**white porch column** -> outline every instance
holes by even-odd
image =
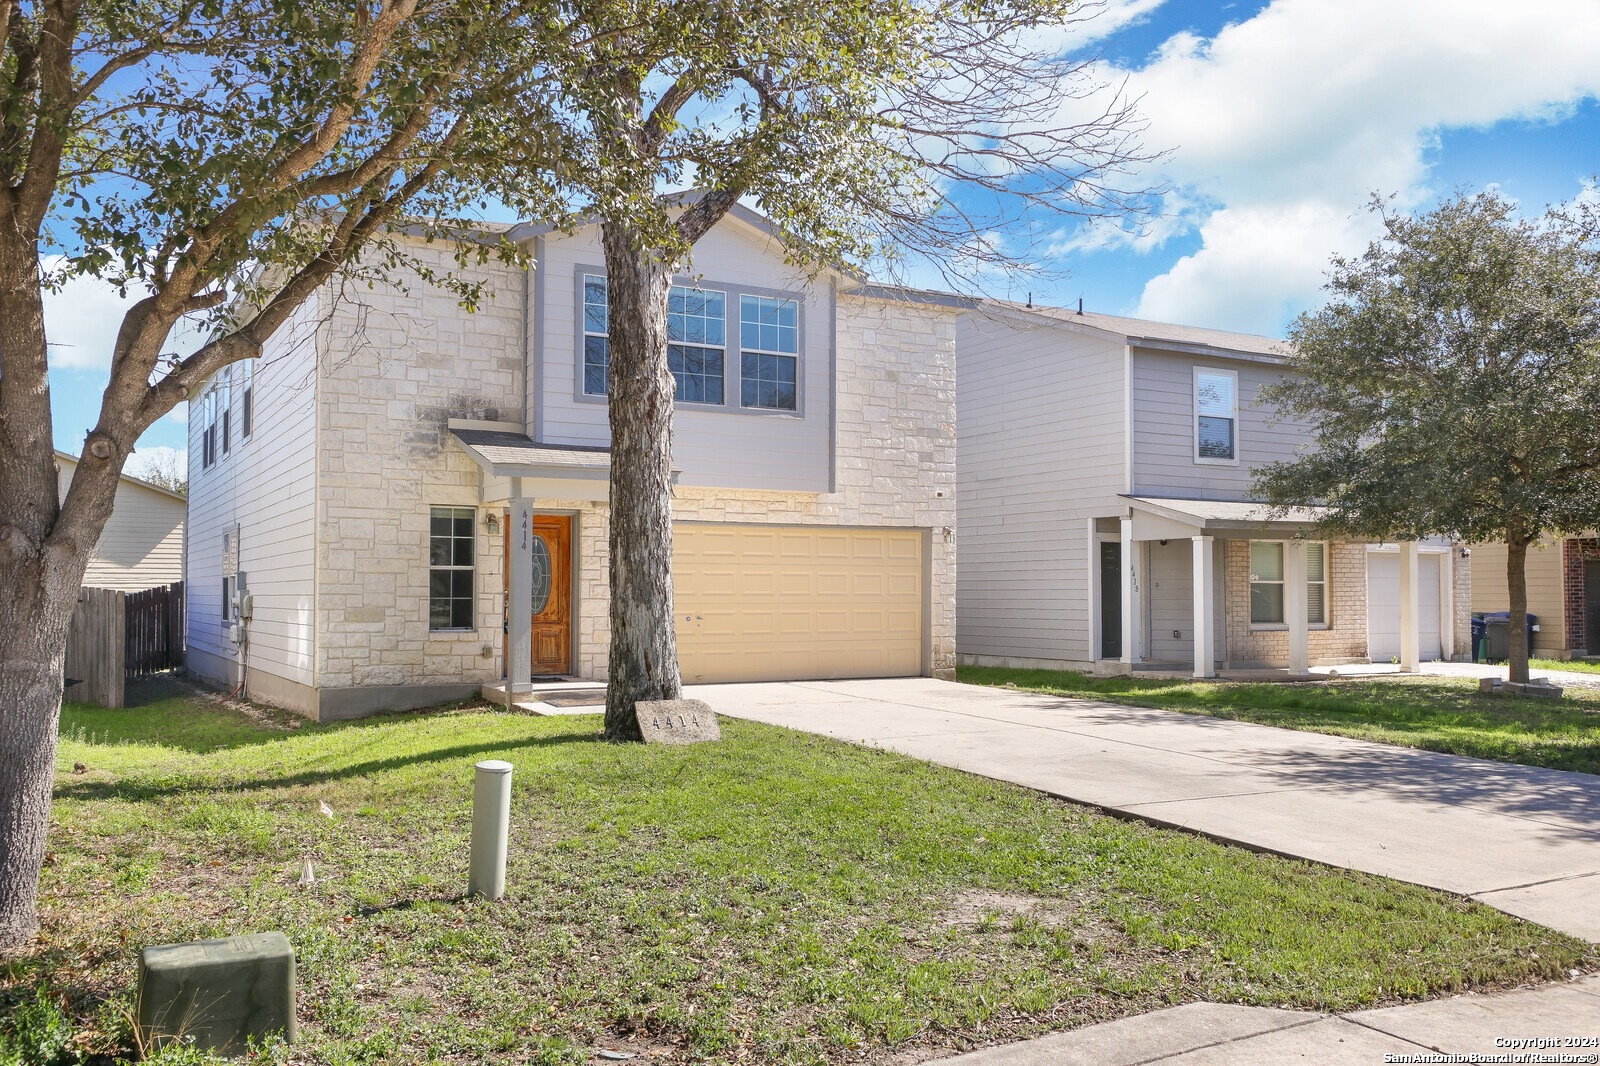
[[[1288,626],[1288,647],[1289,669],[1292,674],[1306,674],[1309,668],[1306,542],[1299,539],[1291,539],[1285,544],[1284,601],[1285,620]]]
[[[1420,585],[1418,544],[1414,540],[1400,544],[1400,672],[1418,673],[1420,662]]]
[[[1133,521],[1131,517],[1123,517],[1120,521],[1121,547],[1122,652],[1121,661],[1131,665],[1141,662],[1140,648],[1137,643],[1142,630],[1142,621],[1140,617],[1140,594],[1135,553],[1137,544],[1133,538]]]
[[[531,689],[532,520],[533,512],[532,501],[524,497],[521,479],[513,479],[509,526],[505,533],[510,540],[509,560],[507,694]]]
[[[1086,573],[1088,633],[1088,647],[1085,659],[1091,662],[1102,658],[1102,628],[1100,556],[1100,544],[1097,533],[1097,519],[1091,518],[1087,520],[1086,559]]]
[[[1193,677],[1206,678],[1214,675],[1215,646],[1214,627],[1214,569],[1213,538],[1209,536],[1195,536],[1191,538],[1193,561],[1192,567],[1193,607]]]

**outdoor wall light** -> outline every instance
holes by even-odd
[[[1460,549],[1460,556],[1464,559],[1470,558],[1471,554],[1471,550],[1470,547],[1463,545]]]
[[[497,516],[492,512],[486,512],[484,521],[486,532],[491,535],[499,533],[499,526]]]

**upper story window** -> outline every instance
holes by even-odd
[[[204,393],[202,413],[202,468],[208,468],[217,461],[217,429],[218,391],[215,384]]]
[[[584,390],[585,394],[602,396],[608,394],[609,352],[609,309],[607,279],[601,276],[583,275],[583,348]]]
[[[232,384],[232,366],[223,369],[219,395],[220,417],[220,446],[222,454],[226,455],[231,452]]]
[[[725,403],[726,293],[674,285],[669,293],[668,316],[668,362],[676,383],[675,396],[676,401],[720,405]],[[607,278],[583,274],[583,393],[598,396],[609,394],[609,304]]]
[[[241,417],[240,430],[241,440],[250,437],[253,427],[253,370],[256,360],[252,358],[243,361],[240,366],[241,374]]]
[[[726,340],[726,294],[722,292],[675,286],[669,292],[668,317],[668,363],[676,381],[675,400],[723,405]]]
[[[797,409],[798,329],[799,308],[797,300],[741,295],[741,404],[745,407],[793,411]]]
[[[1253,541],[1249,543],[1250,581],[1250,620],[1253,625],[1282,625],[1286,620],[1284,588],[1286,579],[1285,562],[1285,543],[1280,541]],[[1306,599],[1307,625],[1326,626],[1328,611],[1327,586],[1327,551],[1324,543],[1309,543],[1305,545],[1306,561]]]
[[[1195,461],[1200,462],[1236,463],[1238,459],[1237,442],[1237,373],[1233,371],[1196,367],[1194,373],[1195,417]]]

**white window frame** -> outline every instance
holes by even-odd
[[[730,293],[723,289],[692,285],[673,284],[669,289],[669,311],[668,344],[670,361],[670,349],[674,347],[721,353],[721,387],[722,399],[717,401],[703,400],[679,399],[675,396],[675,403],[701,407],[722,409],[728,407],[728,353],[731,346],[729,342],[729,313]],[[671,340],[670,299],[674,291],[714,294],[722,297],[722,324],[724,336],[722,345]]]
[[[609,285],[607,276],[602,274],[590,274],[586,272],[579,275],[578,304],[581,330],[578,355],[580,379],[580,389],[583,395],[601,398],[608,397],[609,388],[596,392],[588,390],[588,364],[587,360],[588,340],[593,337],[605,340],[607,345],[607,368],[609,368]],[[597,333],[588,327],[587,298],[588,285],[591,280],[606,282],[607,331]]]
[[[450,505],[430,506],[429,513],[429,530],[427,567],[429,576],[429,589],[427,599],[427,622],[430,633],[474,632],[477,628],[477,590],[476,573],[479,550],[476,537],[477,521],[477,511],[474,507]],[[433,613],[432,575],[436,572],[468,572],[471,576],[472,589],[467,598],[470,624],[466,626],[434,626]],[[472,562],[466,565],[457,564],[453,562],[434,564],[431,557],[435,537],[432,532],[432,519],[441,511],[451,512],[452,531],[449,539],[452,544],[457,540],[454,530],[454,523],[461,517],[460,512],[471,513],[468,539],[472,546]],[[448,599],[452,601],[461,598],[451,595]]]
[[[218,399],[217,389],[214,384],[206,389],[202,402],[202,469],[208,469],[217,463],[218,457],[216,431]]]
[[[223,368],[219,394],[221,411],[220,423],[221,427],[220,433],[221,455],[231,454],[232,372],[232,366]]]
[[[1307,619],[1307,629],[1313,631],[1324,631],[1331,628],[1329,586],[1331,582],[1331,548],[1328,542],[1305,542],[1308,550],[1316,546],[1323,552],[1323,581],[1317,582],[1311,581],[1308,574],[1305,584]],[[1247,553],[1254,544],[1277,544],[1280,551],[1280,571],[1283,575],[1281,579],[1259,581],[1255,579],[1247,557],[1247,590],[1257,584],[1275,584],[1287,587],[1288,540],[1253,539],[1247,542]],[[1287,614],[1278,622],[1257,622],[1251,613],[1249,624],[1252,631],[1280,631],[1289,629]],[[1312,589],[1321,586],[1320,598],[1323,620],[1319,622],[1310,622],[1310,610],[1312,603]],[[1253,608],[1253,594],[1248,599],[1247,610]],[[1280,600],[1287,611],[1287,598],[1285,594]]]
[[[1247,557],[1247,588],[1249,592],[1248,605],[1250,612],[1250,625],[1252,630],[1274,630],[1287,628],[1286,595],[1280,593],[1280,618],[1275,621],[1257,621],[1253,612],[1254,597],[1253,590],[1256,585],[1277,585],[1286,591],[1287,575],[1287,559],[1286,542],[1277,540],[1254,540],[1247,541],[1247,552],[1253,555],[1253,549],[1258,544],[1277,545],[1280,557],[1280,579],[1257,580],[1253,567]]]
[[[801,377],[801,327],[802,308],[800,299],[790,296],[777,296],[758,293],[739,293],[739,319],[738,317],[740,366],[740,407],[749,410],[794,414],[799,412],[803,381]],[[743,343],[744,301],[748,300],[793,304],[795,312],[795,352],[787,352],[766,349],[759,346],[745,347]],[[794,368],[794,406],[788,407],[744,403],[743,391],[745,380],[743,361],[744,355],[765,356],[792,360]]]
[[[1307,570],[1306,597],[1308,628],[1314,630],[1326,630],[1332,625],[1329,615],[1331,606],[1328,591],[1331,580],[1331,552],[1329,542],[1306,542],[1307,556],[1313,548],[1321,549],[1323,564],[1323,579],[1319,582],[1311,580],[1309,566]],[[1320,586],[1320,600],[1322,620],[1318,622],[1310,622],[1310,614],[1313,601],[1313,589]]]
[[[253,382],[255,359],[251,358],[243,361],[241,365],[241,418],[240,433],[241,441],[247,440],[253,433]]]
[[[1193,460],[1196,464],[1211,465],[1238,466],[1241,448],[1239,420],[1238,416],[1239,394],[1238,374],[1236,370],[1203,366],[1194,366],[1192,372],[1192,416]],[[1201,450],[1200,420],[1202,416],[1200,398],[1200,378],[1203,373],[1230,378],[1230,412],[1228,416],[1232,426],[1232,456],[1228,458],[1202,456]]]

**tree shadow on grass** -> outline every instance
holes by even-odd
[[[164,780],[157,782],[129,781],[100,781],[70,782],[56,786],[55,799],[95,800],[116,799],[133,802],[211,789],[232,792],[248,792],[318,784],[378,774],[407,767],[465,759],[477,760],[488,756],[505,757],[520,751],[570,744],[609,744],[601,734],[566,734],[509,741],[489,738],[480,742],[368,760],[326,769],[313,769],[275,777],[255,776],[243,779],[206,782]]]

